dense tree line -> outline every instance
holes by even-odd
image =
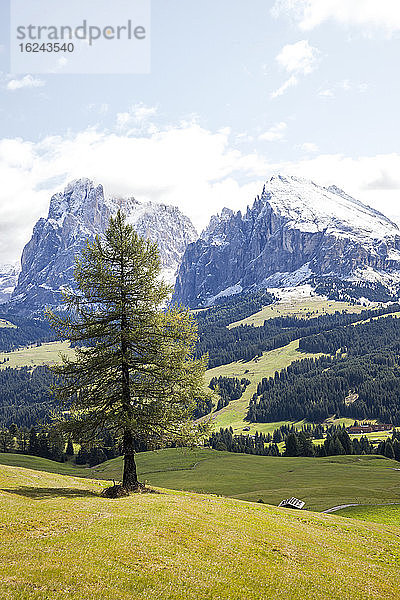
[[[385,423],[400,425],[400,360],[399,351],[389,349],[361,357],[341,358],[324,357],[318,360],[306,359],[294,363],[273,377],[263,379],[258,386],[257,392],[250,402],[247,419],[253,422],[270,422],[282,420],[299,420],[304,419],[315,422],[321,422],[332,415],[362,419],[373,418]]]
[[[8,316],[0,314],[0,318],[7,320],[17,327],[0,327],[0,351],[5,352],[9,352],[16,349],[34,344],[39,345],[46,342],[55,341],[60,336],[56,336],[54,332],[47,321],[38,319],[30,319],[19,316]]]
[[[366,353],[380,348],[384,348],[392,345],[396,342],[400,342],[400,319],[389,315],[383,318],[375,319],[371,319],[365,323],[361,323],[354,327],[348,326],[347,327],[341,326],[326,332],[311,336],[302,338],[299,343],[300,350],[312,353],[321,353],[334,354],[339,350],[346,353],[350,356],[360,356]]]
[[[230,329],[218,322],[210,323],[206,328],[201,320],[205,317],[200,317],[203,313],[197,315],[199,326],[199,340],[197,346],[197,355],[209,354],[209,368],[211,368],[239,360],[248,361],[256,357],[261,356],[263,352],[282,347],[297,339],[312,336],[339,327],[346,326],[369,319],[374,316],[388,314],[400,311],[400,305],[395,304],[376,310],[366,310],[357,315],[338,311],[331,315],[323,315],[309,319],[302,319],[295,316],[280,317],[265,320],[264,325],[260,327],[255,327],[251,325],[243,325]]]
[[[391,292],[379,282],[362,281],[356,282],[348,281],[333,277],[326,277],[312,276],[309,281],[310,285],[315,288],[316,294],[326,296],[331,300],[351,302],[355,303],[357,301],[364,299],[374,302],[382,302],[384,303],[397,300],[399,296],[399,289],[395,290]]]
[[[29,428],[25,427],[19,427],[14,423],[7,427],[3,427],[0,431],[0,452],[7,453],[18,453],[35,456],[61,462],[72,458],[77,465],[86,465],[93,466],[122,454],[121,444],[108,432],[100,432],[91,444],[81,445],[75,457],[74,448],[71,437],[67,441],[56,427]],[[143,451],[149,449],[146,447],[142,448],[138,447],[136,451]]]
[[[55,427],[39,430],[36,428],[19,427],[14,423],[7,428],[0,429],[0,452],[9,452],[26,454],[63,462],[65,457],[64,452],[65,442],[62,436]]]
[[[281,437],[283,428],[276,429],[272,435],[257,433],[253,436],[240,434],[235,436],[232,428],[221,428],[219,432],[214,432],[209,439],[208,445],[215,450],[266,456],[309,457],[322,457],[340,455],[351,455],[374,454],[374,447],[364,435],[361,439],[351,439],[344,427],[331,427],[328,431],[323,444],[314,445],[312,440],[314,436],[310,428],[305,427],[301,430],[297,430],[292,426],[288,426],[284,435],[280,441],[285,441],[285,449],[283,453],[279,451],[277,439]],[[400,442],[397,440],[392,444],[396,446],[396,452],[400,447]],[[387,456],[391,451],[387,450],[381,453]],[[391,454],[389,458],[394,457],[394,449]]]
[[[400,431],[396,431],[394,430],[391,438],[388,438],[384,441],[380,442],[379,447],[378,445],[377,453],[382,455],[388,458],[396,460],[400,462]]]
[[[339,428],[335,431],[327,434],[327,435],[322,445],[314,445],[311,438],[303,431],[290,433],[286,438],[284,456],[322,457],[340,455],[351,455],[374,454],[374,447],[364,435],[359,440],[355,438],[351,439],[344,427]]]
[[[254,437],[246,435],[234,435],[232,427],[226,429],[222,429],[218,432],[214,432],[208,440],[208,445],[215,450],[226,451],[237,453],[242,453],[266,456],[281,456],[277,444],[267,444],[270,438],[261,433],[256,433]]]
[[[210,382],[209,388],[217,392],[220,397],[217,406],[217,411],[228,405],[230,401],[240,399],[246,388],[250,383],[250,380],[243,378],[240,379],[221,376],[219,377],[213,377]]]
[[[20,427],[29,427],[35,424],[48,421],[50,412],[55,408],[54,399],[51,392],[51,387],[54,381],[54,377],[46,366],[40,366],[31,370],[29,367],[23,367],[18,369],[6,367],[0,371],[0,426],[7,427],[14,423]]]
[[[308,437],[315,439],[323,439],[325,435],[326,429],[322,424],[318,424],[306,423],[308,424],[303,424],[301,428],[296,427],[293,425],[283,425],[273,431],[272,437],[272,441],[277,444],[285,441],[288,435],[293,433],[298,435],[299,431],[303,433]]]

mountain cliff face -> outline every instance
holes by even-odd
[[[31,239],[24,248],[21,261],[22,268],[17,285],[11,297],[11,309],[23,312],[39,312],[47,305],[55,307],[61,305],[61,291],[64,286],[73,285],[74,256],[80,251],[88,238],[93,239],[96,234],[103,234],[108,224],[109,218],[121,208],[137,232],[158,244],[162,261],[164,278],[172,282],[187,244],[194,241],[198,236],[190,220],[175,207],[149,203],[139,203],[133,198],[105,198],[102,185],[95,186],[89,179],[81,179],[68,185],[63,192],[56,194],[51,198],[48,217],[40,219],[35,225]]]
[[[17,283],[18,277],[20,270],[19,262],[12,264],[8,264],[0,265],[0,304],[7,302],[10,298],[13,291]]]
[[[176,283],[174,300],[193,307],[209,305],[218,297],[229,295],[261,286],[274,287],[295,285],[308,279],[311,275],[361,279],[368,278],[389,282],[400,281],[400,229],[382,214],[354,199],[335,186],[324,188],[301,178],[276,176],[270,179],[265,185],[262,193],[244,215],[224,209],[219,217],[212,217],[209,225],[197,241],[188,246],[183,257]]]

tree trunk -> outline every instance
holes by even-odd
[[[122,487],[128,491],[134,491],[138,490],[141,486],[138,480],[136,467],[135,456],[134,444],[133,437],[130,431],[125,431],[124,436],[124,466]]]

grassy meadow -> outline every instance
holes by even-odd
[[[262,600],[269,598],[276,600],[360,600],[380,598],[398,598],[400,594],[400,562],[399,527],[301,511],[297,512],[259,504],[244,503],[239,500],[160,489],[160,493],[135,495],[117,500],[104,499],[98,495],[104,483],[18,468],[2,466],[0,470],[0,525],[2,532],[0,551],[0,597],[4,600],[89,600],[100,598],[104,600],[124,600],[145,597],[167,600]]]
[[[145,452],[137,455],[138,472],[141,479],[152,485],[172,489],[215,494],[255,502],[261,499],[266,503],[276,505],[283,499],[293,495],[305,501],[307,509],[322,511],[334,506],[351,503],[376,504],[383,502],[400,502],[400,478],[399,463],[381,457],[371,456],[335,456],[323,458],[279,458],[230,453],[201,448],[192,451],[184,449],[167,449],[156,452]],[[0,464],[7,466],[18,466],[35,470],[96,479],[121,480],[122,458],[113,459],[92,468],[76,467],[70,463],[58,463],[41,458],[11,454],[0,454]]]
[[[216,429],[232,426],[235,432],[240,432],[245,427],[250,426],[250,433],[257,431],[265,433],[270,432],[284,423],[264,423],[250,424],[244,421],[250,399],[256,391],[258,383],[265,377],[273,376],[275,372],[279,371],[288,366],[294,361],[312,357],[319,357],[323,354],[311,354],[299,351],[299,340],[295,340],[284,347],[265,352],[261,357],[257,357],[248,362],[239,361],[210,369],[206,373],[207,385],[212,377],[224,376],[240,378],[244,377],[250,380],[250,384],[243,395],[239,400],[231,401],[228,406],[212,415],[212,420]]]
[[[10,352],[0,352],[0,362],[6,358],[10,359],[6,363],[0,364],[0,369],[8,367],[15,368],[19,368],[24,366],[33,367],[52,364],[58,362],[60,358],[60,352],[68,355],[74,352],[70,347],[69,342],[65,342],[58,341],[54,342],[45,343],[40,346],[32,346],[20,349]]]
[[[341,312],[356,313],[358,314],[366,308],[361,305],[352,305],[346,302],[342,302],[329,300],[319,297],[310,297],[312,298],[286,301],[282,300],[262,308],[260,311],[242,320],[230,324],[228,328],[233,328],[242,325],[253,325],[258,327],[263,325],[265,320],[279,317],[294,316],[300,318],[313,318],[328,314],[333,314],[337,311]]]
[[[400,505],[385,505],[379,506],[358,506],[350,507],[334,512],[337,515],[370,522],[379,523],[385,525],[400,527]]]

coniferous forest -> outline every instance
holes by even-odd
[[[271,421],[305,419],[312,421],[322,421],[332,414],[342,417],[349,417],[362,419],[371,418],[396,425],[400,425],[400,320],[389,316],[353,326],[339,327],[326,332],[300,339],[299,350],[315,353],[325,353],[331,355],[316,360],[308,359],[297,361],[273,377],[263,379],[258,386],[257,392],[251,400],[247,417],[250,421],[267,422]]]
[[[19,427],[29,427],[39,423],[48,422],[50,413],[55,407],[54,397],[51,392],[51,387],[54,381],[54,376],[46,366],[40,366],[33,369],[23,367],[18,369],[7,367],[0,371],[0,425],[7,427],[14,423]]]
[[[320,422],[332,415],[357,419],[375,419],[396,425],[400,423],[400,320],[390,315],[400,310],[398,303],[375,310],[366,309],[359,314],[337,313],[308,319],[291,316],[268,319],[261,328],[247,325],[228,329],[227,324],[247,317],[273,301],[274,297],[264,290],[255,294],[246,294],[222,300],[215,306],[196,314],[199,332],[196,354],[209,353],[209,367],[240,360],[250,360],[265,351],[283,346],[295,339],[299,339],[299,360],[275,375],[261,381],[249,405],[247,419],[252,422],[305,419],[311,422]],[[50,389],[54,379],[47,367],[13,369],[7,367],[0,371],[0,425],[7,427],[13,423],[24,428],[46,422],[55,406]],[[13,319],[17,327],[0,328],[0,348],[5,351],[29,343],[40,343],[54,339],[54,334],[47,324],[37,319]],[[248,380],[225,377],[211,379],[210,388],[220,396],[215,405],[211,398],[199,399],[192,418],[198,419],[240,397],[248,384]],[[327,355],[318,359],[301,359],[301,351],[309,353],[321,353]]]
[[[225,325],[250,316],[243,309],[242,316],[238,317],[239,309],[242,305],[239,298],[236,302],[222,308],[217,306],[197,314],[199,337],[197,348],[197,355],[209,354],[209,368],[241,360],[248,361],[264,352],[282,347],[294,340],[316,335],[340,327],[345,327],[354,323],[360,323],[374,316],[390,314],[400,311],[400,306],[396,303],[377,310],[366,310],[358,314],[354,313],[350,314],[337,312],[332,315],[325,315],[308,319],[304,319],[293,316],[281,317],[265,320],[264,325],[260,327],[255,327],[251,325],[242,325],[229,329]],[[218,318],[222,311],[222,321]]]
[[[212,434],[208,441],[208,445],[215,450],[265,456],[310,457],[321,457],[343,455],[354,455],[377,454],[400,461],[400,432],[393,431],[392,436],[375,447],[366,436],[351,439],[344,426],[332,426],[322,429],[318,426],[306,425],[300,431],[291,426],[283,426],[277,429],[272,434],[264,434],[256,432],[253,436],[234,433],[232,428],[226,428]],[[322,444],[314,444],[312,440],[317,439],[325,438]],[[281,441],[285,443],[282,453],[278,445]]]

